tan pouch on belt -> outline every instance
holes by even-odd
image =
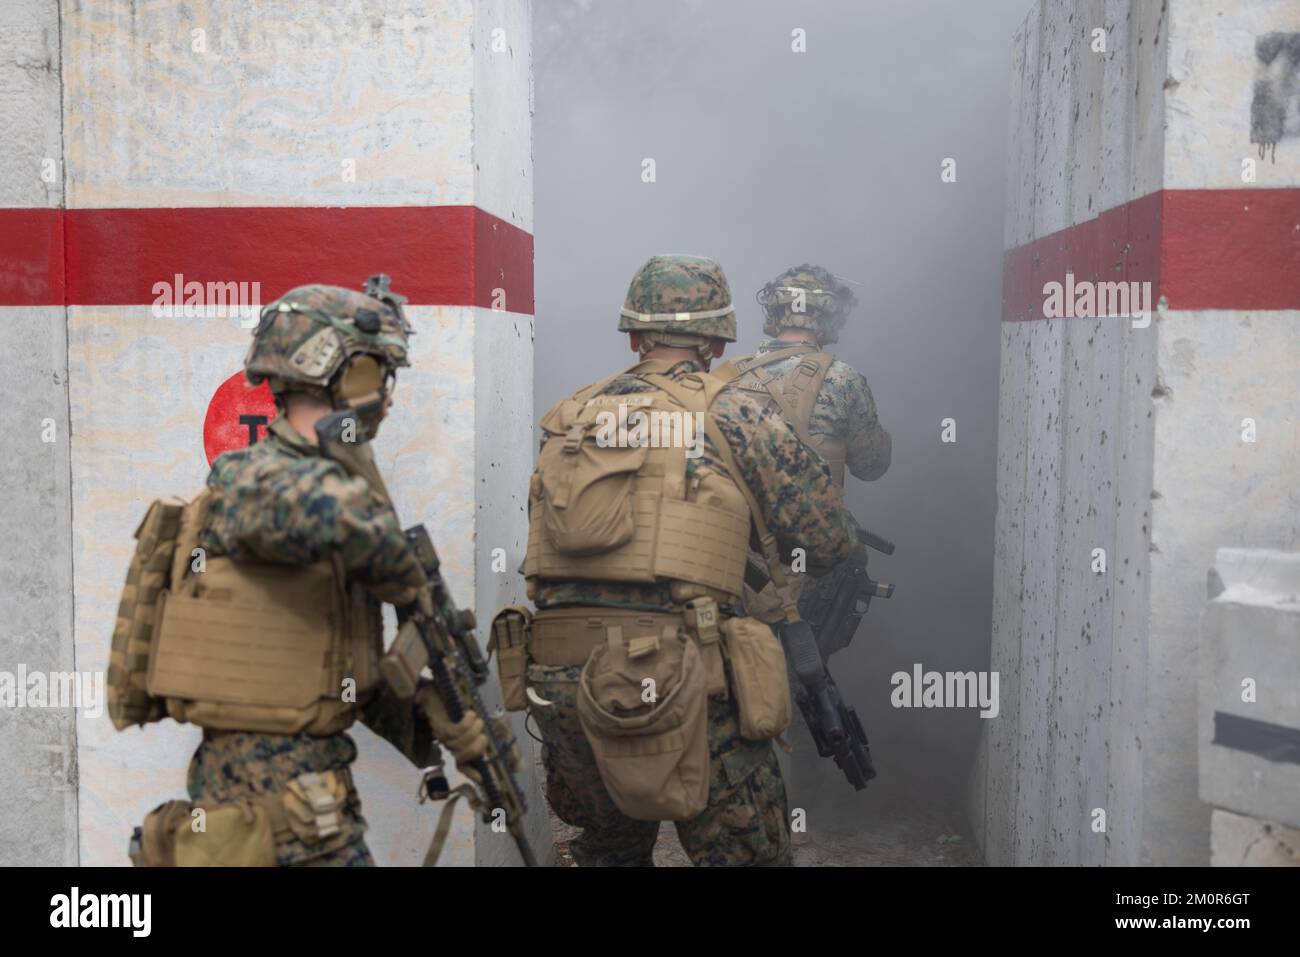
[[[578,714],[607,791],[622,813],[639,820],[686,820],[697,816],[707,805],[709,778],[706,679],[697,645],[672,626],[665,626],[657,633],[624,635],[623,626],[607,626],[605,643],[594,648],[579,679]]]
[[[288,825],[295,835],[309,846],[339,833],[348,796],[348,786],[342,775],[331,770],[317,773],[304,773],[291,780],[282,794],[283,805]]]
[[[776,737],[790,724],[792,708],[785,656],[780,642],[766,623],[753,618],[741,617],[723,621],[721,627],[732,668],[733,688],[738,708],[741,737],[751,740],[766,740]]]
[[[228,867],[271,867],[277,864],[275,843],[269,814],[265,808],[253,803],[219,804],[206,810],[205,830],[195,832],[190,826],[183,826],[175,833],[175,866],[186,867],[217,866]]]
[[[187,801],[173,800],[158,806],[146,816],[141,826],[136,829],[136,839],[132,844],[130,855],[133,865],[137,867],[166,867],[175,866],[175,837],[179,829],[189,827],[192,819],[192,805]]]
[[[514,605],[501,610],[493,619],[488,646],[489,655],[495,653],[504,706],[507,711],[525,710],[527,706],[525,683],[527,664],[527,652],[526,643],[532,619],[532,612],[526,606]]]
[[[278,861],[269,811],[255,803],[220,804],[205,809],[201,818],[194,818],[195,804],[178,800],[167,802],[148,813],[140,829],[140,846],[132,852],[133,865],[140,867],[167,866],[275,866]],[[195,820],[202,820],[201,829],[195,830]]]

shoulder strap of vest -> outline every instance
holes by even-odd
[[[787,581],[779,557],[779,549],[775,538],[765,520],[761,507],[748,484],[738,464],[728,441],[708,409],[720,388],[709,397],[703,415],[705,433],[717,448],[724,465],[747,503],[754,526],[757,531],[761,547],[771,580],[782,596],[787,595]],[[688,389],[666,376],[654,376],[655,384],[687,408],[698,405],[700,399]],[[787,620],[798,621],[798,609],[792,601],[786,600],[784,610]]]
[[[812,443],[808,431],[818,395],[835,357],[828,352],[816,352],[805,356],[798,366],[780,380],[780,387],[777,391],[781,392],[791,411],[787,419],[795,428],[806,443]]]
[[[717,367],[711,374],[730,382],[741,377],[746,373],[793,356],[799,355],[813,350],[813,345],[805,343],[797,343],[793,346],[771,352],[737,357]]]

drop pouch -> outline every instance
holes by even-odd
[[[607,791],[624,815],[640,820],[688,820],[700,814],[707,805],[709,778],[706,675],[697,645],[678,629],[668,625],[657,632],[626,637],[620,625],[606,627],[607,640],[592,651],[580,675],[577,712]]]

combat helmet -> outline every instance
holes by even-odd
[[[643,342],[710,348],[713,339],[735,342],[737,326],[730,288],[721,266],[710,258],[687,255],[657,255],[651,257],[633,277],[620,316],[619,331],[642,333]]]
[[[413,332],[404,315],[405,298],[389,290],[389,277],[383,274],[369,277],[362,292],[335,286],[313,284],[295,287],[264,307],[244,362],[246,379],[254,387],[266,381],[283,412],[283,395],[292,392],[314,393],[336,408],[358,408],[371,438],[382,415],[383,401],[391,390],[397,368],[408,366],[409,337]]]
[[[785,329],[802,328],[811,330],[822,345],[835,342],[857,300],[849,286],[826,269],[810,264],[804,264],[788,269],[759,290],[755,296],[765,315],[763,332],[773,337]]]

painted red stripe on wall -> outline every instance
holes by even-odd
[[[1174,190],[1165,193],[1162,239],[1162,289],[1171,309],[1227,309],[1260,310],[1300,309],[1300,189]]]
[[[63,244],[64,240],[62,210],[50,208],[0,209],[0,305],[58,305],[64,302]]]
[[[1300,309],[1300,189],[1262,189],[1254,190],[1163,190],[1106,211],[1094,218],[1007,251],[1004,256],[1003,289],[1003,321],[1025,321],[1044,318],[1044,283],[1065,282],[1068,271],[1077,282],[1151,281],[1153,304],[1163,295],[1170,310],[1228,309],[1233,310],[1267,310]]]
[[[312,282],[358,287],[367,275],[383,271],[393,277],[392,287],[417,305],[499,306],[512,312],[533,313],[533,239],[529,233],[471,205],[432,207],[251,207],[136,209],[0,210],[0,305],[128,305],[154,302],[156,282],[171,285],[179,272],[186,282],[260,282],[264,301],[295,285]]]

